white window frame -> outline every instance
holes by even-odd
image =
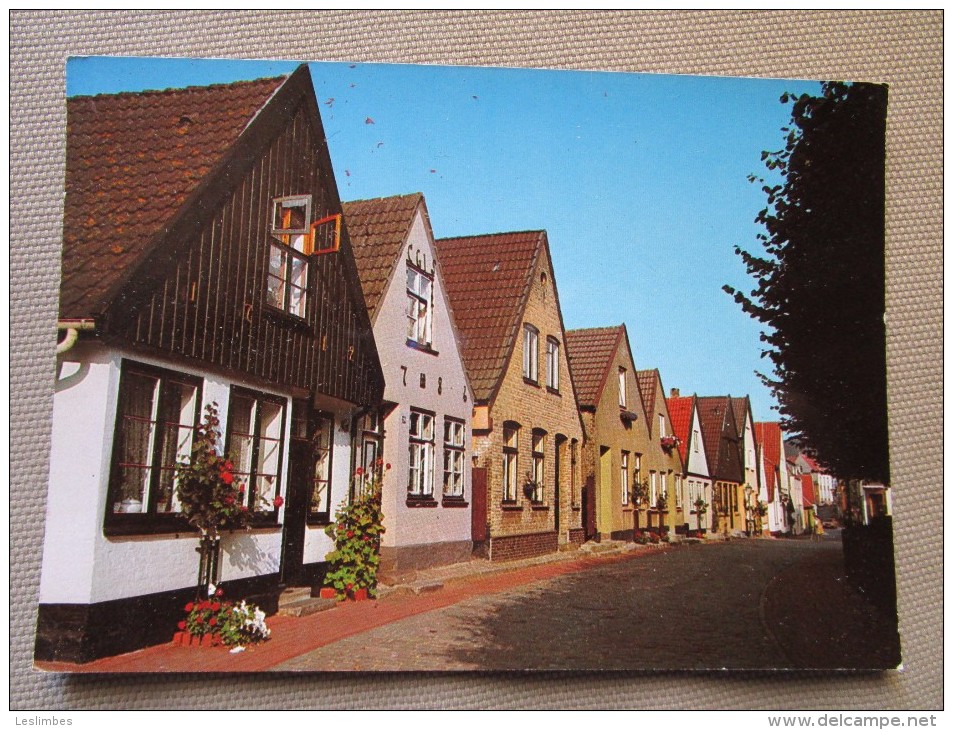
[[[659,424],[659,437],[662,438],[666,437],[666,433],[665,420],[664,414],[658,414]]]
[[[433,494],[434,429],[434,414],[421,410],[411,409],[409,423],[409,457],[408,480],[408,496],[415,498],[432,498]]]
[[[266,300],[269,306],[301,319],[307,318],[310,297],[309,276],[309,257],[311,253],[311,195],[306,195],[280,197],[273,199],[273,210],[270,233],[268,270],[266,274]],[[283,227],[284,209],[303,208],[303,226]]]
[[[626,380],[627,372],[625,368],[621,367],[618,370],[618,378],[619,404],[620,408],[627,408],[627,389]]]
[[[465,421],[444,417],[444,464],[443,493],[445,497],[464,498],[465,480],[464,464],[465,460],[465,436],[466,428]]]
[[[433,317],[434,277],[416,266],[408,263],[407,268],[407,313],[408,323],[407,340],[426,347],[432,346],[433,332]]]
[[[546,378],[547,376],[547,387],[555,391],[559,391],[559,353],[560,345],[559,341],[552,337],[547,337],[546,359],[547,369]]]
[[[260,504],[271,505],[276,497],[283,496],[281,492],[282,465],[285,446],[285,423],[287,404],[285,398],[232,386],[229,401],[229,409],[226,442],[226,451],[234,459],[235,477],[246,485],[245,505],[254,512]],[[236,409],[240,400],[251,401],[250,422],[250,434],[236,431]],[[237,439],[248,439],[250,446],[247,453],[239,452],[235,445]],[[266,423],[263,419],[265,406],[275,407],[278,413]],[[272,508],[272,513],[277,515],[277,508]]]
[[[519,452],[518,454],[520,428],[514,425],[510,426],[503,425],[503,483],[503,493],[502,498],[504,502],[515,503],[518,498]]]
[[[532,474],[535,488],[530,498],[531,502],[536,503],[543,503],[545,494],[545,462],[546,432],[535,428],[532,434]]]
[[[524,324],[523,351],[523,377],[534,383],[538,383],[539,379],[538,362],[538,357],[539,331],[532,324]]]
[[[629,504],[630,500],[629,479],[628,472],[629,452],[624,450],[621,453],[620,465],[621,488],[622,505],[625,506]]]
[[[650,470],[650,480],[649,509],[655,509],[658,501],[657,482],[657,472],[653,470]]]

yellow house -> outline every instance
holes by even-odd
[[[675,433],[658,369],[637,371],[637,379],[645,410],[648,427],[649,447],[645,455],[643,470],[648,476],[648,486],[645,510],[648,525],[662,533],[672,535],[684,528],[689,509],[685,502],[685,494],[683,477],[684,471],[682,459],[678,446],[679,440]]]
[[[572,330],[567,332],[567,353],[577,391],[579,406],[587,436],[582,453],[581,477],[594,494],[596,530],[600,538],[632,540],[635,529],[645,528],[645,519],[637,523],[636,488],[647,473],[642,467],[650,448],[648,426],[626,330],[625,324],[612,327]]]

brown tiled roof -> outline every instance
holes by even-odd
[[[577,391],[578,405],[596,407],[601,397],[604,386],[607,381],[607,371],[613,359],[619,344],[624,334],[624,325],[611,327],[570,330],[566,332],[566,353]]]
[[[67,155],[60,316],[66,318],[90,317],[100,312],[111,289],[140,259],[149,242],[172,218],[287,77],[226,84],[109,95],[71,97],[67,102]]]
[[[343,203],[344,220],[353,249],[369,314],[373,320],[379,302],[401,251],[416,212],[424,198],[421,193],[355,201]]]
[[[730,426],[734,422],[730,396],[710,396],[708,397],[698,397],[696,401],[702,430],[702,436],[709,464],[709,470],[713,478],[732,479],[744,479],[737,442],[729,445],[733,448],[728,448],[723,451],[720,447],[723,439],[737,439],[737,431]]]
[[[649,370],[639,370],[636,374],[638,384],[646,414],[649,433],[651,435],[654,429],[655,417],[655,408],[656,394],[659,378],[659,372],[656,368]]]
[[[747,395],[742,397],[731,397],[731,405],[736,425],[740,433],[743,437],[742,429],[750,408],[750,402]]]
[[[775,489],[777,485],[777,470],[780,464],[781,440],[780,424],[776,422],[755,422],[754,427],[757,440],[761,444],[768,498],[768,502],[773,502]]]
[[[695,396],[675,397],[667,398],[666,401],[674,435],[679,439],[679,450],[683,460],[687,466],[687,457],[689,440],[691,436],[691,425]]]
[[[461,349],[477,403],[492,399],[509,360],[525,306],[534,265],[544,246],[545,231],[528,231],[442,239],[435,241],[444,285],[448,293],[461,341]]]

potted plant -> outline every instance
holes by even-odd
[[[697,516],[699,538],[704,534],[704,518],[707,513],[709,505],[702,497],[698,497],[694,502],[695,512]]]
[[[660,444],[663,450],[667,452],[670,452],[679,445],[679,439],[674,436],[665,436],[660,438]]]
[[[380,459],[371,477],[367,479],[362,467],[355,471],[354,479],[363,481],[363,490],[352,490],[357,495],[351,501],[342,503],[336,512],[334,522],[325,528],[326,533],[334,540],[335,549],[326,556],[329,566],[321,593],[321,597],[333,597],[339,600],[360,600],[376,597],[377,574],[380,558],[381,537],[384,533],[381,494],[384,465]]]
[[[534,479],[531,473],[527,472],[525,476],[523,487],[523,491],[526,498],[533,502],[538,502],[539,484]]]

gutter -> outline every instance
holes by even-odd
[[[57,322],[57,330],[66,332],[64,339],[56,345],[56,353],[58,356],[64,354],[74,346],[78,340],[80,331],[94,331],[96,326],[94,319],[64,319]]]

